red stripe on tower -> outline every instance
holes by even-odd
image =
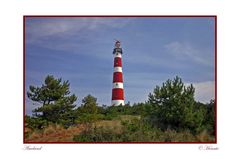
[[[119,82],[123,83],[123,81],[122,72],[114,72],[113,77],[113,83]]]
[[[112,100],[124,100],[124,93],[123,89],[119,88],[114,88],[112,91]]]
[[[114,67],[122,67],[122,61],[120,57],[115,57],[114,60]]]
[[[116,41],[114,51],[113,50],[114,58],[114,67],[113,80],[112,97],[112,104],[113,106],[124,105],[124,96],[123,81],[122,64],[122,48],[120,46],[120,41]]]

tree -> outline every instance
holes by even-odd
[[[96,114],[98,109],[97,104],[97,98],[94,97],[89,94],[90,95],[88,95],[82,99],[82,103],[83,103],[82,105],[82,109],[84,113]]]
[[[194,94],[195,90],[192,84],[189,86],[185,86],[181,79],[177,76],[172,80],[168,80],[162,84],[162,87],[156,86],[153,92],[149,94],[149,98],[148,101],[149,105],[148,107],[151,121],[156,125],[164,129],[169,128],[178,130],[181,129],[188,128],[194,132],[198,129],[201,124],[201,119],[202,117],[199,111],[194,111],[194,103],[195,105]]]
[[[63,81],[63,83],[61,78],[57,79],[56,79],[52,76],[48,75],[45,79],[44,84],[43,83],[41,87],[30,86],[29,89],[30,91],[27,92],[27,96],[32,100],[42,104],[43,105],[33,110],[34,113],[38,113],[38,115],[37,116],[45,120],[53,122],[59,122],[62,120],[67,120],[69,114],[73,109],[76,105],[72,104],[77,100],[77,98],[74,94],[70,95],[69,87],[70,87],[69,81]]]
[[[211,100],[209,101],[211,102],[206,104],[206,109],[207,109],[205,118],[204,122],[207,128],[207,129],[209,132],[210,133],[214,135],[215,133],[215,107],[216,105],[215,100]]]

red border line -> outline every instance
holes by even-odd
[[[214,17],[216,17],[216,15],[24,15],[24,17],[33,18],[55,18],[70,17],[77,18],[81,17],[94,18],[102,18],[100,17],[107,18],[119,18],[134,17],[132,18],[137,17],[137,18],[141,17],[160,17],[165,18],[163,17],[170,18],[176,18],[174,17],[181,18],[192,18],[190,17],[197,18],[195,17],[199,18]]]
[[[23,144],[217,144],[214,142],[26,142]]]
[[[215,141],[217,144],[217,16],[215,16],[215,33],[214,31],[215,35]]]
[[[23,144],[217,144],[217,15],[24,15],[23,18]],[[71,18],[87,17],[90,18],[125,18],[129,17],[129,18],[133,17],[142,18],[146,17],[147,18],[151,17],[166,18],[205,18],[209,17],[210,18],[214,18],[215,24],[214,22],[214,26],[215,32],[214,30],[215,44],[215,76],[215,141],[213,142],[26,142],[25,139],[25,97],[26,89],[25,91],[26,67],[26,54],[25,43],[26,37],[25,39],[26,30],[25,26],[26,20],[26,18],[64,18],[62,17]]]
[[[25,54],[26,54],[25,50],[26,52],[25,47],[25,16],[23,16],[23,143],[25,143],[25,77],[26,71],[25,73],[26,67],[26,63],[25,56],[26,58]]]

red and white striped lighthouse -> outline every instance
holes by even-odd
[[[124,105],[124,96],[123,81],[122,64],[122,48],[120,46],[120,41],[116,41],[115,43],[115,47],[113,51],[114,57],[114,67],[113,80],[112,97],[112,104],[113,106]]]

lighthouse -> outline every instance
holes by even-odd
[[[115,106],[124,105],[124,96],[123,81],[122,64],[122,50],[121,46],[120,41],[117,40],[115,43],[115,47],[113,51],[114,59],[114,65],[113,80],[112,97],[112,106]]]

